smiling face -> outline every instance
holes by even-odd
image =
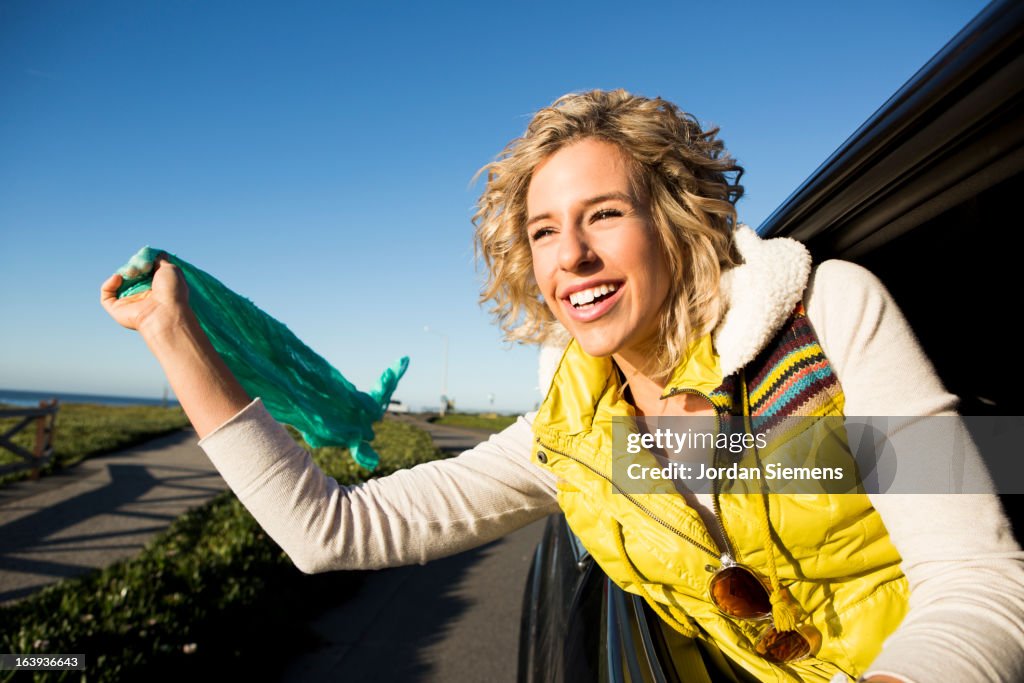
[[[659,324],[669,290],[669,270],[650,217],[648,200],[633,186],[629,158],[616,144],[589,137],[560,149],[535,168],[527,195],[527,236],[530,241],[535,279],[550,310],[590,356],[617,355],[635,367],[643,365],[658,334]]]

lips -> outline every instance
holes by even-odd
[[[624,286],[623,282],[608,281],[597,283],[586,283],[568,288],[560,299],[561,304],[569,317],[577,322],[587,322],[595,320],[606,314],[617,302],[621,297]]]

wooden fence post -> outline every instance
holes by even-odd
[[[36,480],[40,477],[40,462],[53,449],[53,436],[55,423],[56,411],[41,414],[36,420],[36,437],[33,455],[35,460],[31,472],[31,479]],[[40,410],[49,410],[58,404],[56,399],[50,400],[40,400],[39,405]]]
[[[41,467],[49,463],[53,456],[53,446],[56,418],[59,407],[59,400],[53,399],[40,401],[38,408],[21,408],[13,407],[0,409],[0,420],[5,426],[0,429],[0,449],[10,451],[20,462],[9,463],[0,465],[0,475],[29,469],[31,479],[39,479]],[[23,447],[15,443],[12,439],[18,432],[29,427],[34,420],[36,424],[36,434],[34,447]],[[12,426],[6,426],[6,418],[17,418]]]

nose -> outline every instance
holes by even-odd
[[[558,255],[559,267],[566,271],[576,272],[594,263],[597,259],[583,230],[578,227],[561,231],[559,235]]]

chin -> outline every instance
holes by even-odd
[[[586,335],[574,336],[579,345],[588,355],[599,358],[610,357],[619,350],[620,345],[606,339],[595,339]]]

